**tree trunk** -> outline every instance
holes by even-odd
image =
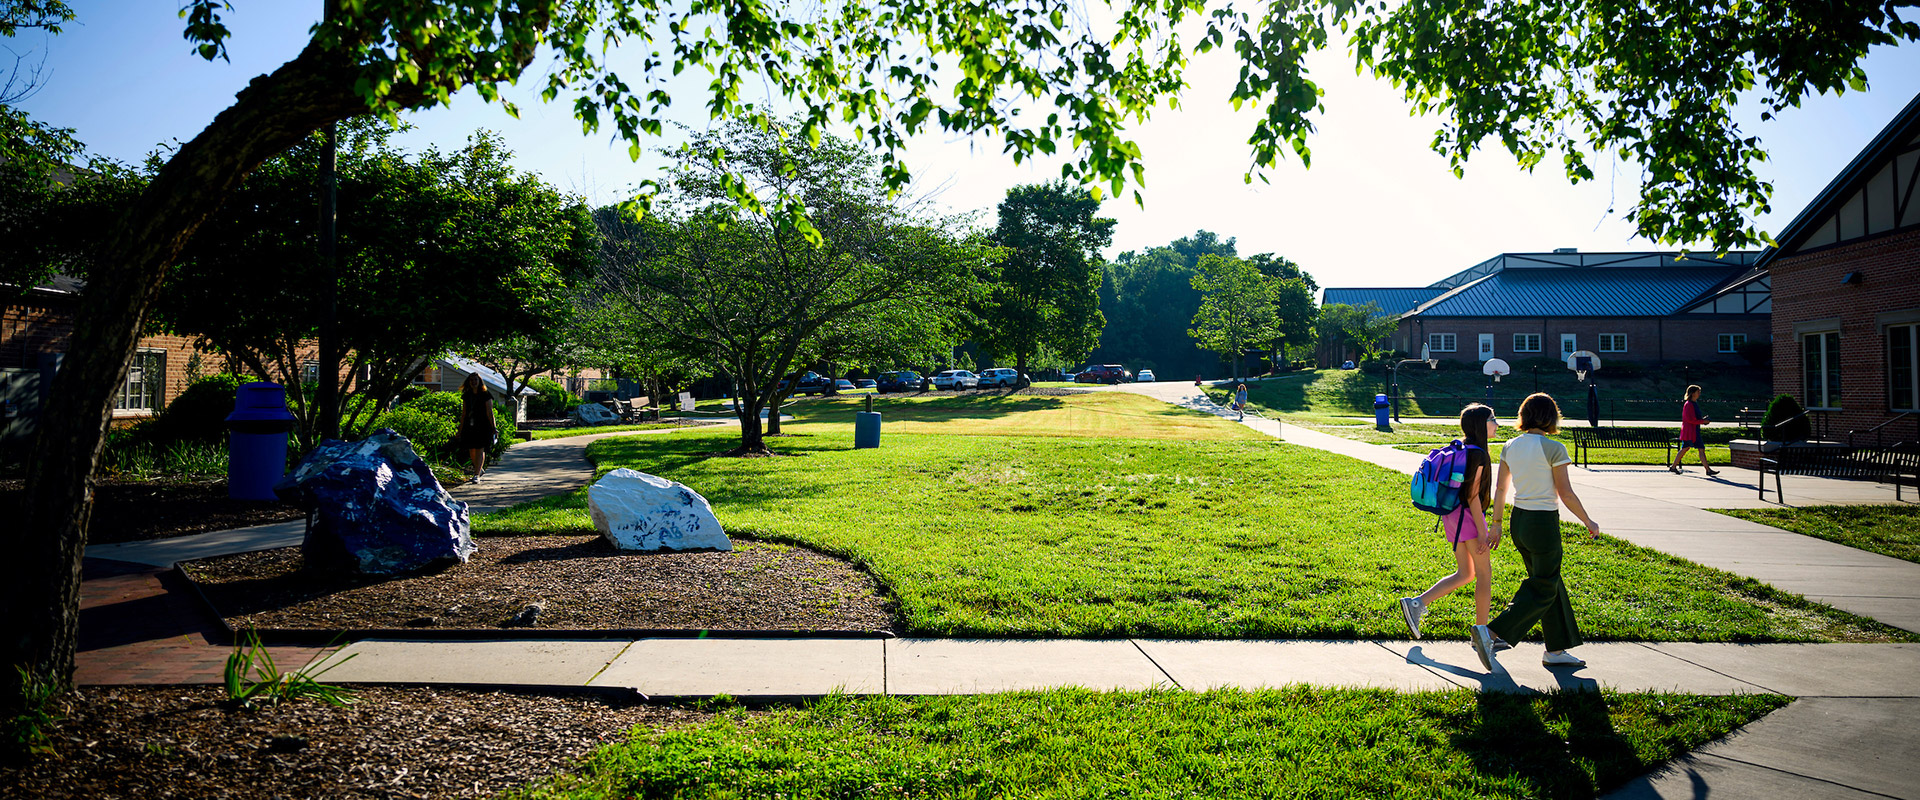
[[[144,317],[158,293],[167,268],[194,233],[250,170],[329,122],[367,113],[367,103],[353,92],[354,78],[349,63],[311,44],[300,55],[270,75],[256,79],[203,132],[178,150],[132,207],[104,235],[101,265],[86,283],[65,362],[53,381],[50,410],[42,417],[35,446],[40,457],[29,460],[23,517],[0,527],[0,546],[9,556],[0,580],[12,621],[3,637],[5,652],[0,658],[0,710],[19,708],[24,696],[16,664],[62,687],[71,686],[76,646],[79,576],[93,496],[93,472],[101,454],[117,388],[123,383]]]

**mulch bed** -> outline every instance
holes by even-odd
[[[383,578],[309,575],[303,571],[299,547],[189,561],[184,567],[227,623],[236,628],[339,631],[394,628],[500,630],[531,604],[541,605],[535,627],[563,630],[697,629],[702,630],[885,631],[894,629],[893,602],[882,596],[875,579],[842,561],[797,547],[737,539],[731,552],[622,552],[593,535],[477,537],[478,550],[467,563],[432,573]]]
[[[701,722],[709,715],[681,708],[643,705],[588,696],[564,696],[441,689],[368,688],[358,691],[359,702],[344,709],[303,701],[250,711],[226,707],[221,690],[202,687],[125,687],[89,690],[66,702],[53,731],[52,752],[22,766],[0,766],[0,796],[30,798],[435,798],[487,796],[571,769],[596,746],[621,740],[634,725],[660,729]]]
[[[141,481],[102,477],[97,481],[88,538],[90,544],[141,541],[202,532],[231,529],[301,518],[303,511],[286,503],[229,499],[226,480],[178,479]],[[0,480],[0,519],[18,519],[25,498],[24,479]]]

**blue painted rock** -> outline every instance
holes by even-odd
[[[617,548],[624,550],[696,549],[731,550],[731,545],[706,499],[683,484],[626,468],[611,471],[588,489],[589,510],[596,529]]]
[[[308,510],[310,522],[302,547],[306,568],[326,572],[342,571],[371,575],[389,575],[465,561],[474,551],[466,503],[453,499],[404,436],[384,428],[357,442],[329,440],[316,447],[291,474],[274,487],[279,496]]]

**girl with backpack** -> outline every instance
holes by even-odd
[[[1682,427],[1679,439],[1679,446],[1673,462],[1669,464],[1669,470],[1677,474],[1684,474],[1681,465],[1685,454],[1690,447],[1698,452],[1701,465],[1709,477],[1717,476],[1719,472],[1708,466],[1706,450],[1700,432],[1701,425],[1710,424],[1712,420],[1699,413],[1698,400],[1702,390],[1699,385],[1689,385],[1685,391],[1682,407]]]
[[[1591,538],[1599,538],[1600,526],[1590,518],[1571,486],[1567,467],[1571,462],[1564,445],[1548,437],[1559,429],[1560,411],[1551,395],[1536,393],[1522,401],[1518,423],[1522,433],[1505,444],[1497,473],[1488,536],[1490,549],[1500,543],[1503,512],[1510,492],[1513,500],[1512,538],[1528,574],[1505,609],[1484,629],[1476,628],[1473,645],[1484,666],[1492,670],[1493,653],[1524,637],[1537,623],[1542,629],[1546,651],[1541,662],[1546,666],[1583,667],[1586,662],[1566,651],[1583,643],[1561,575],[1562,549],[1559,508],[1562,504],[1584,524]],[[1483,640],[1481,631],[1492,634]]]
[[[1232,409],[1239,413],[1239,420],[1244,420],[1244,412],[1247,402],[1248,391],[1245,383],[1240,383],[1237,387],[1232,405]]]
[[[1460,414],[1459,423],[1467,453],[1465,478],[1460,483],[1459,509],[1442,516],[1442,523],[1456,563],[1455,571],[1439,580],[1419,596],[1401,598],[1399,602],[1403,617],[1413,637],[1421,638],[1420,622],[1432,603],[1470,582],[1474,583],[1475,615],[1474,634],[1477,639],[1485,633],[1489,615],[1491,598],[1490,547],[1484,520],[1493,480],[1488,441],[1499,429],[1491,407],[1476,403],[1465,407]]]

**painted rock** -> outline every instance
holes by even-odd
[[[706,499],[681,483],[625,468],[612,471],[588,489],[589,510],[596,529],[619,550],[688,550],[697,549],[732,550],[731,545]]]
[[[454,499],[441,485],[404,436],[384,427],[361,441],[328,440],[315,448],[289,476],[273,487],[281,498],[309,510],[310,522],[303,545],[304,564],[309,570],[350,572],[371,575],[398,574],[451,563],[463,563],[474,551],[466,503]]]

